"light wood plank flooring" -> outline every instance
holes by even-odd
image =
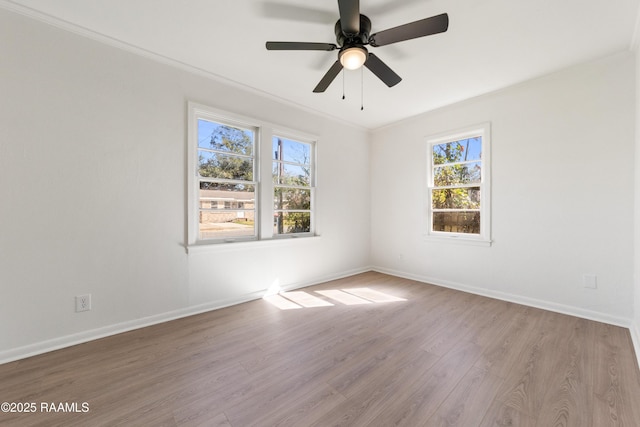
[[[628,330],[622,328],[371,272],[314,286],[279,297],[255,301],[103,339],[0,366],[0,402],[36,403],[38,411],[28,414],[0,413],[0,424],[4,426],[114,426],[396,426],[640,426],[640,378]],[[78,413],[42,412],[43,404],[78,403]]]

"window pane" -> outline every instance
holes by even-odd
[[[310,232],[311,216],[310,212],[277,212],[274,216],[274,234],[286,234],[295,233]]]
[[[476,162],[472,163],[458,164],[447,166],[440,166],[434,167],[434,186],[448,186],[460,184],[479,183],[481,180],[481,162]]]
[[[480,212],[433,212],[433,231],[475,234],[480,234]]]
[[[452,188],[448,189],[432,190],[432,209],[480,209],[480,187],[472,187],[470,188]]]
[[[291,165],[278,162],[274,162],[273,167],[273,181],[277,184],[305,186],[310,186],[310,170],[308,166],[304,166]]]
[[[253,193],[255,185],[251,184],[246,184],[242,183],[236,184],[230,183],[212,182],[200,181],[200,190],[210,190],[229,191],[233,191],[237,192],[246,191]]]
[[[294,210],[311,210],[311,188],[285,188],[276,186],[280,184],[290,186],[311,187],[311,145],[278,137],[273,137],[272,142],[273,156],[274,160],[272,170],[273,181],[276,185],[274,189],[274,234],[286,234],[311,232],[311,212],[290,212]]]
[[[482,153],[482,137],[475,137],[457,141],[435,145],[433,147],[433,163],[434,165],[476,160],[480,160]]]
[[[253,181],[253,160],[250,158],[241,157],[199,150],[198,154],[199,160],[199,176],[204,177]]]
[[[199,222],[199,240],[243,237],[250,237],[255,236],[255,232],[254,211],[201,211]]]
[[[201,182],[199,194],[200,209],[246,209],[253,210],[255,207],[255,187],[252,185],[241,185]]]
[[[201,182],[199,194],[199,229],[200,239],[212,239],[255,236],[255,187],[251,185],[239,185]]]
[[[310,161],[311,148],[310,144],[303,143],[274,136],[272,141],[273,149],[273,159],[278,160],[308,165]]]
[[[198,119],[198,147],[246,155],[252,155],[253,151],[254,132],[247,129],[242,129],[201,119]]]
[[[306,189],[276,188],[275,187],[274,202],[274,209],[279,210],[283,209],[290,210],[309,210],[311,205],[311,191]]]

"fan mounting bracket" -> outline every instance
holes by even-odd
[[[360,31],[356,34],[348,34],[343,31],[340,20],[337,21],[335,25],[335,32],[337,44],[341,47],[355,45],[367,45],[371,29],[371,21],[367,16],[360,14]]]

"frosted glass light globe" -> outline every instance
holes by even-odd
[[[341,52],[340,57],[340,61],[344,68],[348,70],[355,70],[359,68],[366,62],[367,56],[367,52],[365,48],[361,47],[350,47]]]

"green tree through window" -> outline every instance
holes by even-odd
[[[199,229],[200,239],[234,238],[241,237],[255,237],[256,233],[255,223],[256,211],[255,195],[256,191],[254,147],[255,135],[254,131],[207,120],[198,119],[198,169],[200,197]]]
[[[466,138],[432,145],[432,165],[431,165],[433,185],[431,189],[432,231],[441,232],[473,234],[481,234],[481,204],[482,160],[482,136]]]
[[[274,197],[274,233],[281,235],[285,234],[306,233],[311,232],[312,192],[312,165],[311,158],[313,150],[311,144],[274,136],[273,141],[273,167]]]
[[[230,242],[268,240],[275,238],[313,237],[315,230],[315,194],[316,138],[283,126],[274,131],[275,124],[202,105],[189,101],[188,105],[187,212],[187,237],[188,247]]]

